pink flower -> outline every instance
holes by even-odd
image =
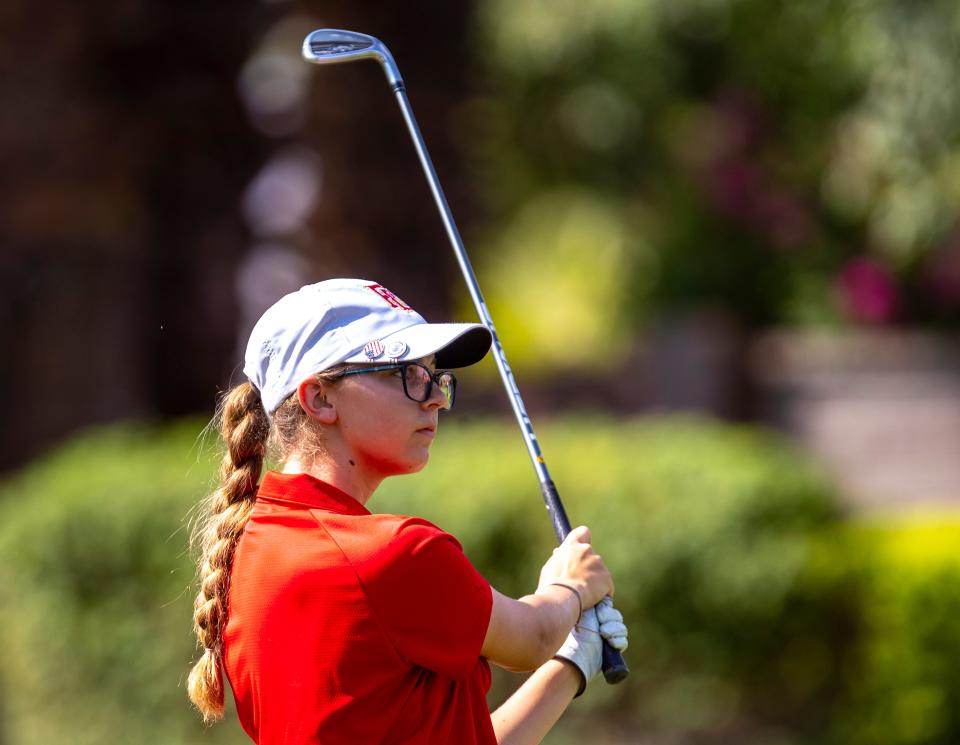
[[[901,305],[894,275],[885,264],[874,258],[863,256],[851,260],[841,271],[837,280],[837,288],[841,307],[848,317],[861,322],[878,324],[893,321]]]

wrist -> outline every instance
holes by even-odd
[[[542,667],[550,670],[556,678],[556,685],[567,689],[571,700],[581,696],[587,688],[587,679],[578,665],[574,662],[558,655],[546,661]]]
[[[553,586],[561,588],[570,593],[576,598],[578,610],[577,613],[577,619],[582,615],[584,608],[582,595],[580,591],[573,583],[560,581],[550,582],[550,586]]]
[[[561,603],[564,609],[572,608],[575,615],[572,620],[572,625],[577,623],[583,611],[582,594],[574,583],[565,581],[548,582],[540,587],[537,592]]]

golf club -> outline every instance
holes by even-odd
[[[557,489],[551,478],[510,367],[508,363],[449,207],[407,98],[403,81],[388,49],[380,40],[368,35],[347,30],[319,29],[308,34],[303,43],[302,52],[304,59],[315,64],[344,63],[362,59],[374,59],[381,65],[395,94],[417,153],[478,315],[491,334],[493,354],[539,481],[543,498],[558,539],[562,542],[571,529]],[[604,641],[602,670],[607,683],[618,683],[627,677],[629,671],[620,653]]]

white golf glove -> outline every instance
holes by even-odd
[[[613,605],[612,599],[605,596],[596,607],[600,627],[599,631],[601,636],[614,648],[621,652],[625,651],[628,647],[628,630],[623,621],[623,616]]]
[[[612,599],[606,597],[596,607],[584,610],[577,624],[554,656],[572,662],[580,671],[583,678],[576,696],[580,696],[584,691],[588,682],[600,672],[602,664],[602,640],[606,639],[610,645],[622,652],[628,648],[628,631],[623,621],[622,614],[613,607]]]

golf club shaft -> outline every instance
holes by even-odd
[[[319,29],[307,35],[302,46],[304,59],[317,64],[332,64],[364,59],[374,59],[379,62],[397,99],[448,235],[479,316],[491,334],[494,357],[539,480],[544,501],[558,539],[562,542],[570,531],[570,525],[556,488],[550,477],[513,375],[509,366],[453,218],[406,95],[402,79],[390,52],[380,40],[366,34],[338,29]],[[620,683],[628,674],[628,670],[620,653],[604,642],[602,671],[608,683]]]
[[[529,454],[541,484],[552,483],[529,418],[490,315],[488,311],[473,270],[427,151],[404,90],[400,87],[394,91],[399,104],[435,201],[441,213],[442,220],[474,304],[482,322],[491,333],[494,358],[504,384],[507,388],[511,405],[520,427]],[[561,503],[554,496],[546,504],[558,537],[562,541],[570,530],[569,522]]]
[[[510,367],[482,295],[473,270],[405,92],[402,80],[397,79],[391,83],[432,193],[441,215],[443,223],[479,317],[491,333],[494,358],[522,433],[529,454],[538,477],[544,502],[559,541],[563,541],[571,529],[558,492],[551,478]],[[603,674],[608,683],[617,683],[626,678],[629,672],[621,653],[605,642],[603,646]]]

